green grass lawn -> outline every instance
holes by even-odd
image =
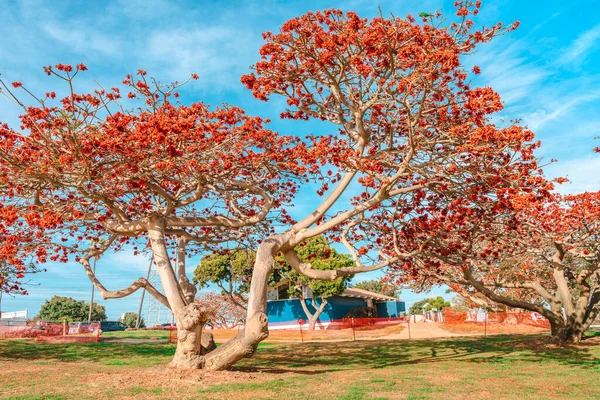
[[[480,338],[407,341],[370,341],[327,343],[261,345],[255,356],[240,363],[231,371],[210,374],[199,371],[179,371],[163,367],[170,359],[175,347],[169,343],[145,344],[96,343],[78,344],[48,344],[27,340],[0,340],[0,397],[15,399],[141,398],[278,399],[495,399],[587,399],[600,397],[600,340],[576,347],[558,348],[546,346],[543,338],[498,336],[484,340]]]
[[[120,338],[143,339],[169,339],[169,330],[138,330],[136,331],[124,331],[106,332],[102,332],[101,338]]]

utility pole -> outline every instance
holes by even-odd
[[[92,312],[94,300],[94,294],[95,286],[93,282],[92,284],[91,300],[90,302],[88,318],[88,322],[91,322],[92,316]],[[93,272],[95,277],[97,258],[99,257],[95,256],[94,259]]]
[[[167,310],[154,296],[150,296],[148,302],[146,326],[151,327],[156,325],[160,325],[163,321],[163,317],[167,316],[166,312]],[[153,267],[149,275],[148,280],[149,284],[153,286],[158,291],[163,293],[162,284],[154,263],[152,263]]]
[[[146,288],[144,287],[142,291],[142,294],[139,306],[138,311],[135,328],[138,329],[140,324],[141,319],[141,315]],[[151,256],[148,271],[146,280],[148,280],[150,275],[153,261],[152,257]]]

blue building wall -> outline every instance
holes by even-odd
[[[270,323],[297,321],[299,319],[308,320],[298,299],[289,299],[287,300],[275,300],[267,301],[267,314]],[[326,321],[344,318],[351,310],[367,306],[367,301],[364,299],[336,296],[327,299],[328,303],[320,317],[320,321]],[[400,300],[395,302],[375,303],[379,317],[397,317],[401,312],[405,312],[405,304]],[[321,299],[315,299],[316,304],[321,304]],[[312,305],[308,304],[309,310],[313,310]]]
[[[295,321],[308,318],[304,312],[299,299],[289,299],[287,300],[275,300],[267,301],[267,315],[270,323]],[[362,299],[334,296],[327,299],[328,303],[320,317],[320,320],[325,321],[335,319],[342,319],[351,310],[366,306],[366,301]],[[321,300],[316,298],[315,302],[320,306]],[[312,305],[308,304],[309,310],[313,310]]]
[[[379,317],[397,317],[401,315],[401,313],[405,313],[406,309],[405,308],[405,303],[401,301],[388,301],[390,302],[376,303],[377,312]]]

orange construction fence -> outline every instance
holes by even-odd
[[[539,313],[531,312],[487,312],[480,310],[481,311],[461,312],[444,311],[444,322],[440,325],[451,332],[469,334],[482,334],[486,336],[489,334],[520,334],[539,333],[550,328],[550,322]]]
[[[73,324],[61,323],[37,322],[35,324],[18,326],[0,326],[0,339],[17,338],[34,338],[37,340],[49,342],[98,342],[101,333],[100,322],[88,323],[71,323]]]
[[[273,323],[269,323],[269,341],[309,341],[314,340],[323,341],[355,340],[375,338],[398,333],[407,328],[410,332],[408,316],[389,318],[348,318],[317,322],[313,331],[309,326],[308,321],[302,320]],[[212,333],[216,341],[224,341],[236,335],[244,326],[240,326],[233,329],[206,329],[206,332]],[[178,338],[176,326],[171,326],[169,339],[170,343],[176,343]]]
[[[485,312],[481,311],[457,312],[443,309],[443,312],[388,318],[348,318],[317,322],[312,330],[307,320],[270,323],[268,341],[298,342],[317,341],[341,341],[364,340],[381,338],[408,339],[428,337],[435,337],[441,333],[435,329],[431,331],[431,336],[427,336],[429,327],[438,326],[452,335],[459,336],[463,335],[514,334],[521,334],[538,333],[550,328],[549,321],[538,313],[524,312]],[[233,329],[215,329],[205,328],[206,332],[212,333],[216,342],[223,342],[235,336],[244,326],[240,326]],[[175,326],[165,328],[170,330],[169,339],[170,343],[176,343],[178,338],[177,330]],[[413,330],[411,334],[411,325]]]

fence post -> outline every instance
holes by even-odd
[[[301,343],[304,343],[303,337],[302,324],[304,321],[301,319],[298,320],[298,321],[300,333],[301,339]]]
[[[410,323],[410,317],[409,315],[408,322],[408,331],[409,341],[411,338]]]
[[[66,319],[63,319],[63,336],[66,336]]]
[[[355,318],[351,318],[352,326],[353,337],[353,341],[357,340],[356,339],[355,334],[354,319]]]
[[[485,310],[484,325],[484,338],[488,337],[487,336],[487,319],[488,315],[487,310]]]

